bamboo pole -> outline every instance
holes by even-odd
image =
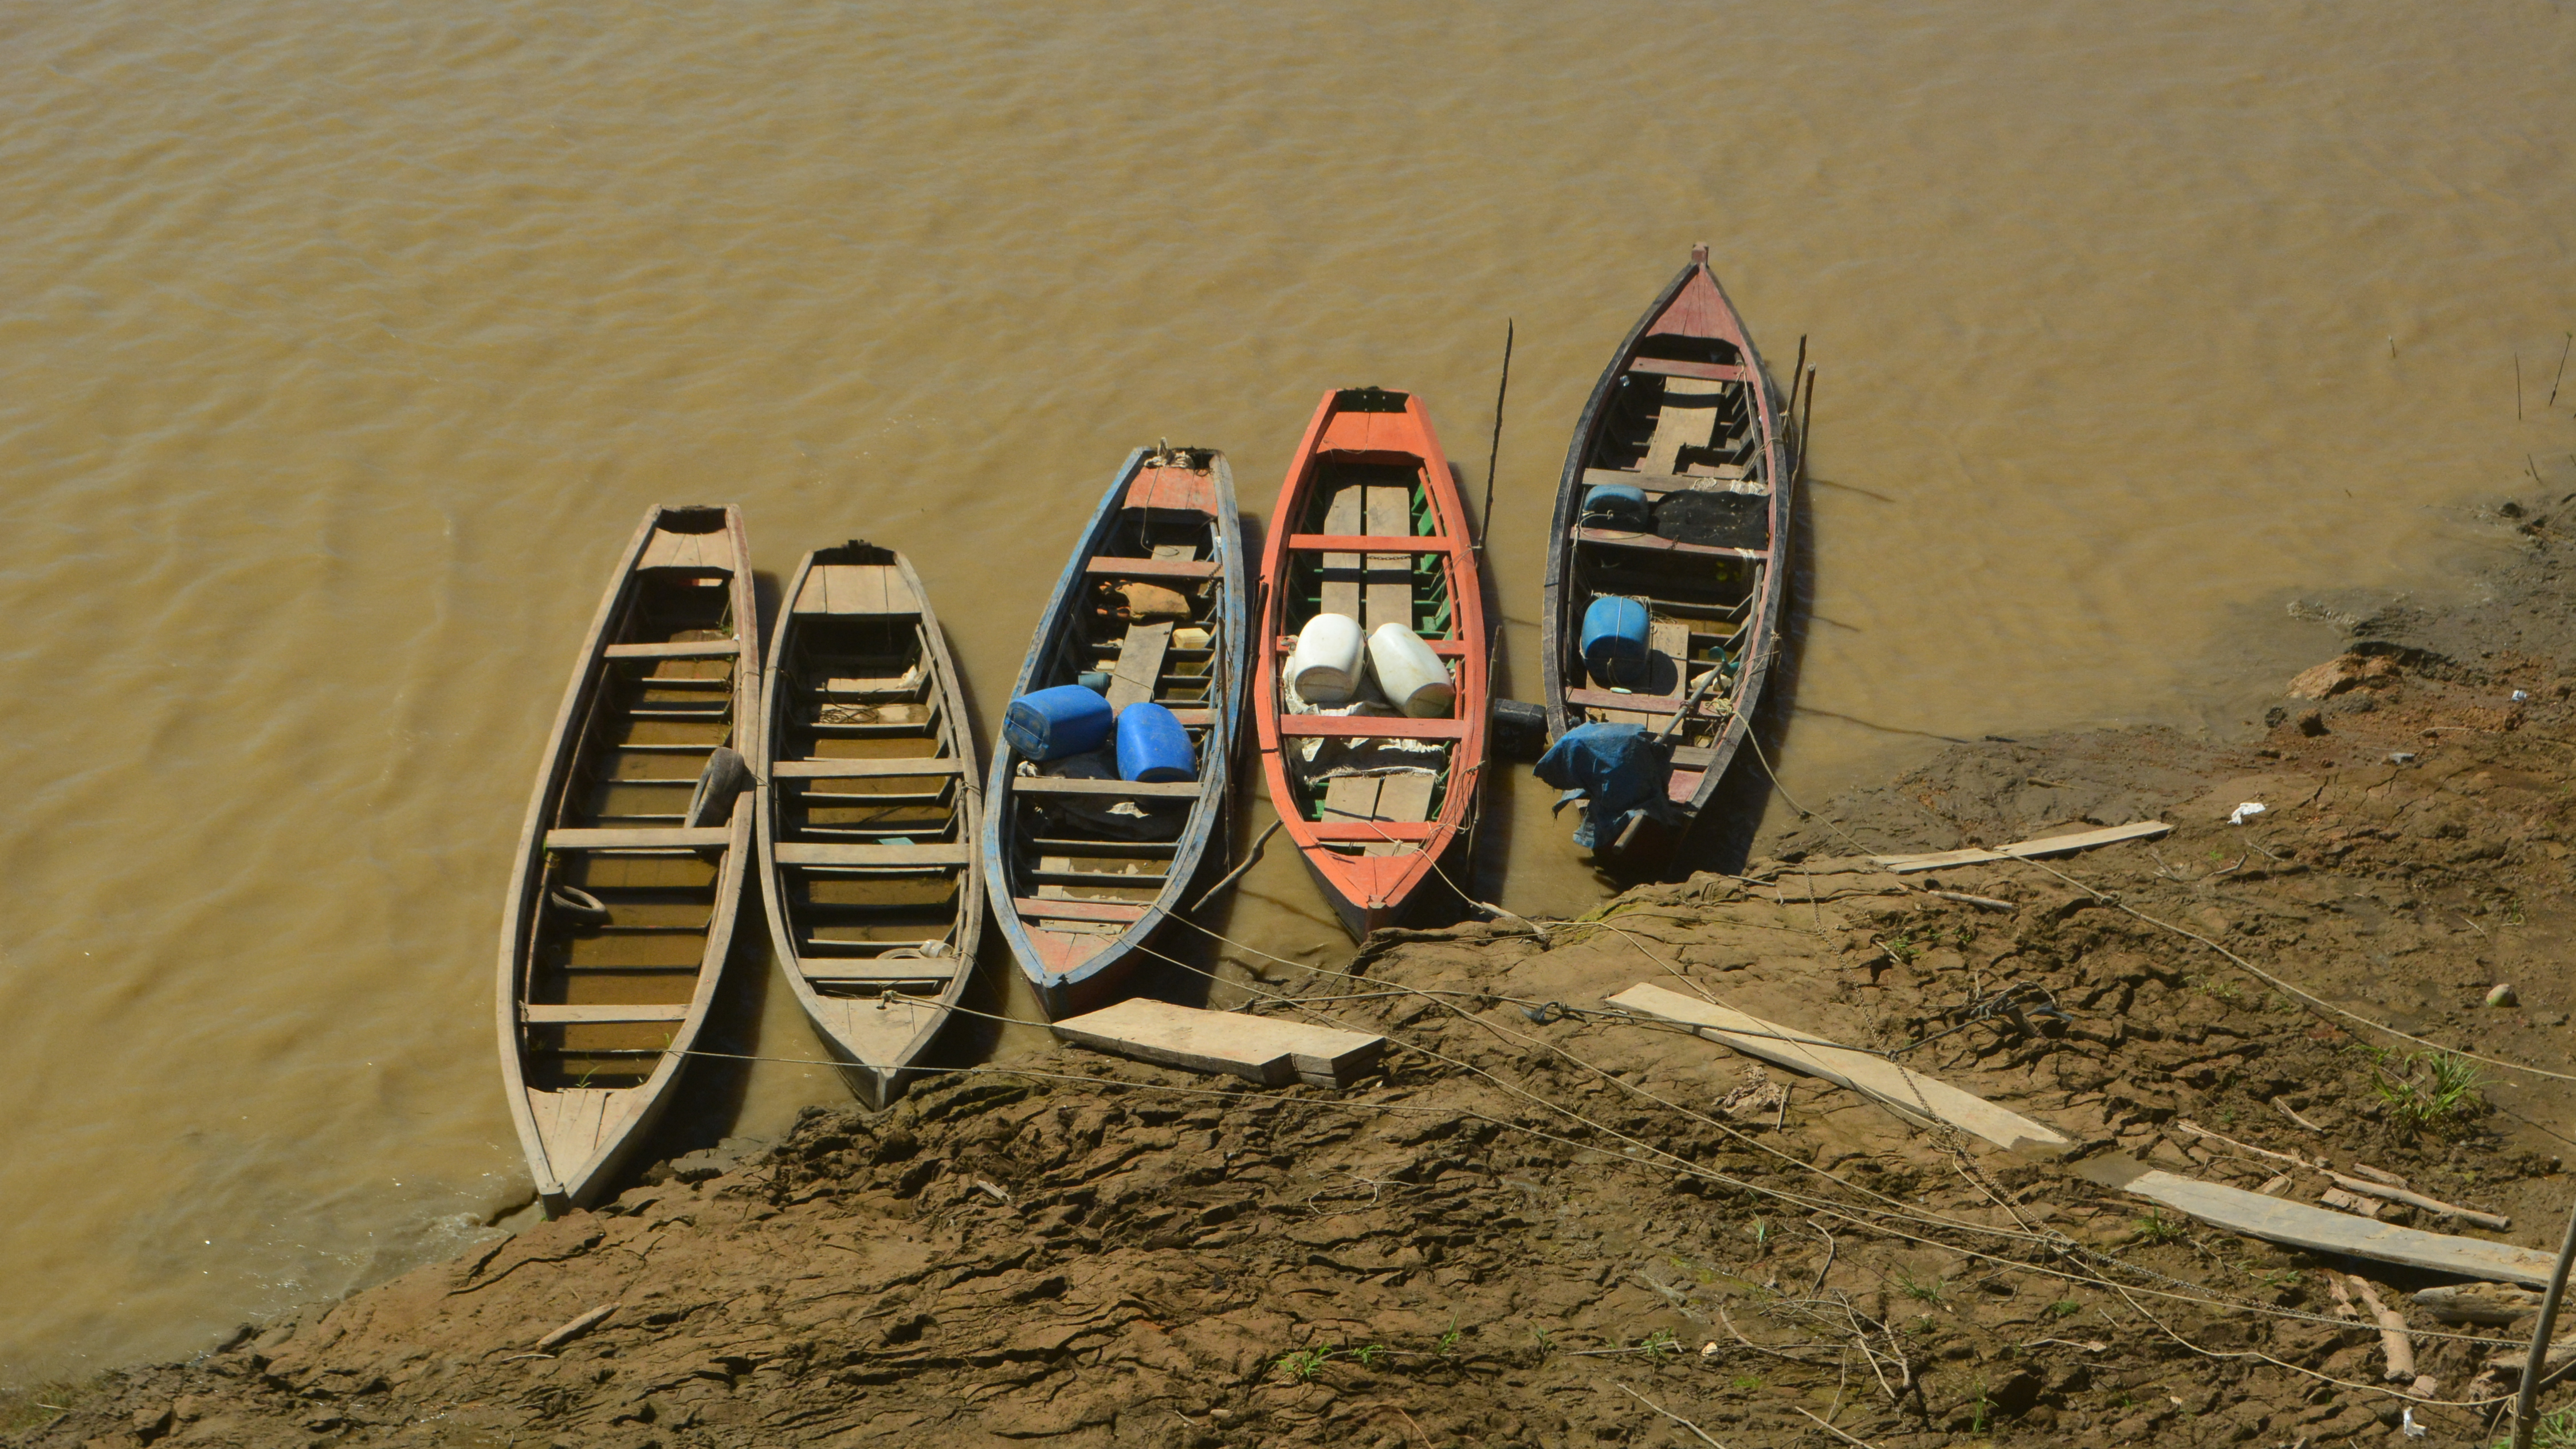
[[[1488,476],[1483,507],[1478,520],[1479,532],[1474,551],[1480,554],[1490,533],[1496,473],[1510,366],[1514,343],[1516,324],[1514,319],[1507,319],[1507,338],[1501,369],[1489,456]]]

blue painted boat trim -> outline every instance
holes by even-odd
[[[1203,746],[1202,791],[1179,838],[1165,885],[1143,916],[1077,972],[1056,975],[1046,972],[1016,910],[1008,860],[1017,818],[1013,788],[1018,760],[1006,737],[997,740],[985,795],[981,850],[985,886],[1005,942],[1052,1019],[1099,1007],[1133,970],[1142,949],[1183,901],[1202,864],[1207,844],[1226,815],[1242,698],[1241,671],[1249,655],[1246,568],[1229,462],[1220,451],[1209,460],[1217,498],[1216,533],[1221,593],[1208,734]],[[1035,633],[1010,697],[1029,693],[1081,603],[1087,563],[1104,547],[1122,500],[1150,450],[1133,449],[1116,473],[1074,550]]]

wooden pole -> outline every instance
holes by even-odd
[[[1799,392],[1803,380],[1808,344],[1808,335],[1801,334],[1798,345],[1797,358],[1792,370],[1792,388],[1788,403],[1789,421],[1794,424]],[[1803,452],[1803,436],[1800,440],[1800,447]]]
[[[1479,535],[1474,549],[1480,555],[1490,532],[1500,435],[1502,430],[1505,401],[1507,397],[1509,369],[1514,343],[1516,327],[1514,319],[1507,319],[1507,335],[1501,370],[1489,457],[1488,477],[1483,508],[1479,516]]]
[[[2571,1212],[2568,1229],[2540,1304],[2531,1347],[2516,1400],[2511,1441],[2512,1449],[2531,1449],[2536,1424],[2534,1413],[2541,1380],[2545,1372],[2552,1332],[2570,1272],[2571,1260],[2576,1260],[2576,1212]]]
[[[2517,421],[2522,421],[2524,417],[2522,390],[2522,377],[2518,351],[2514,355],[2514,368],[2516,399],[2516,411]]]
[[[1799,451],[1799,465],[1802,472],[1812,421],[1812,409],[1816,380],[1816,371],[1811,368],[1808,372],[1804,404],[1805,412],[1798,425]]]

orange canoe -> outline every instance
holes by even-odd
[[[1486,757],[1487,637],[1473,539],[1445,456],[1418,396],[1363,387],[1326,394],[1299,445],[1268,525],[1254,683],[1255,726],[1269,795],[1287,831],[1354,938],[1397,920],[1427,884],[1455,871],[1444,863],[1473,819]],[[1365,688],[1357,701],[1321,707],[1298,698],[1282,677],[1302,629],[1322,613],[1344,614],[1368,633],[1394,622],[1420,639],[1450,674],[1455,694],[1444,713],[1421,718],[1399,713]]]

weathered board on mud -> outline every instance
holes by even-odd
[[[1926,854],[1874,856],[1869,859],[1889,871],[1901,874],[2008,859],[2031,858],[2082,850],[2131,840],[2155,838],[2171,832],[2172,826],[2162,821],[2145,821],[2088,831],[2017,842],[1994,848],[1974,848]]]
[[[1343,1089],[1375,1067],[1386,1043],[1383,1037],[1323,1026],[1229,1012],[1200,1010],[1145,998],[1131,998],[1104,1009],[1057,1022],[1053,1029],[1066,1039],[1095,1048],[1189,1070],[1230,1073],[1274,1087],[1295,1082]]]
[[[1610,1004],[1688,1024],[1699,1034],[1751,1055],[1852,1088],[1917,1122],[1937,1119],[2006,1149],[2053,1153],[2072,1147],[2071,1141],[2051,1128],[1930,1077],[1905,1069],[1875,1054],[1844,1047],[1798,1029],[1766,1021],[1730,1008],[1642,983],[1610,999]]]
[[[2314,1251],[2350,1255],[2484,1280],[2545,1286],[2555,1261],[2552,1254],[2518,1246],[2409,1228],[2150,1169],[2115,1185],[2127,1192],[2232,1231]]]

